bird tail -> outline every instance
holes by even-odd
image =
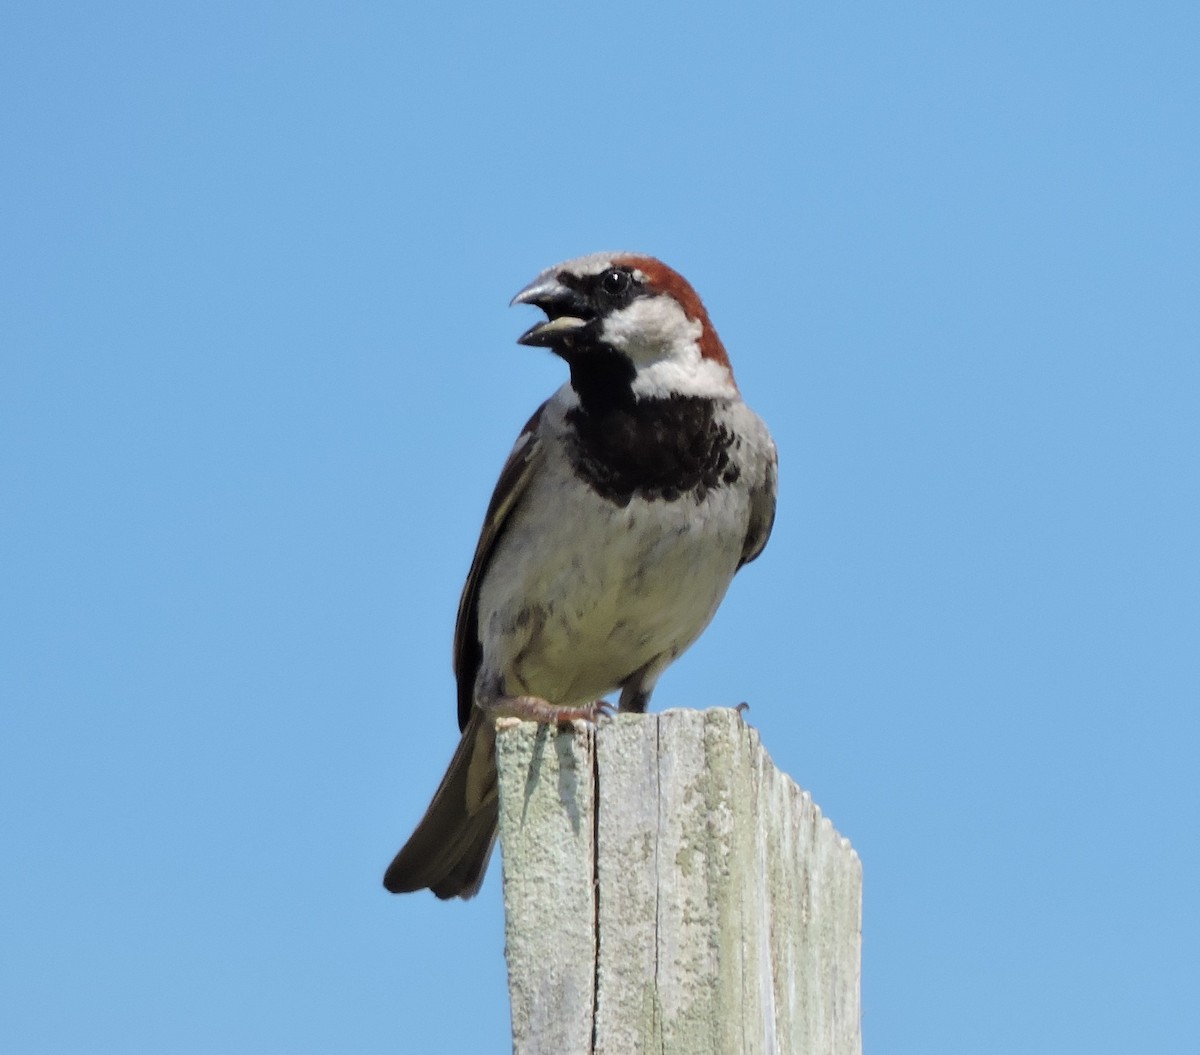
[[[481,886],[495,840],[498,816],[497,779],[493,722],[477,709],[472,715],[440,785],[416,829],[388,867],[382,884],[392,893],[403,893],[428,888],[440,899],[473,897]]]

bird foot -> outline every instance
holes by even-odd
[[[601,717],[612,715],[612,707],[607,701],[599,700],[580,706],[568,706],[556,705],[535,696],[500,696],[486,705],[486,709],[496,718],[511,717],[547,725],[565,725],[577,720],[595,722]]]

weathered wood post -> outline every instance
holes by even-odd
[[[734,709],[619,716],[594,728],[557,729],[520,722],[503,723],[497,739],[507,952],[515,1055],[801,1055],[857,1055],[860,1051],[861,866],[857,855],[804,793],[772,764],[756,733]]]

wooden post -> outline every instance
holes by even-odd
[[[757,734],[734,709],[619,716],[594,728],[557,729],[512,721],[499,723],[500,823],[514,1055],[859,1055],[860,1049],[861,866],[856,854],[804,792],[770,762]]]

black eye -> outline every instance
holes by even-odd
[[[623,295],[629,288],[631,279],[627,271],[619,269],[612,269],[604,273],[601,280],[601,288],[606,295],[612,298],[617,298]]]

